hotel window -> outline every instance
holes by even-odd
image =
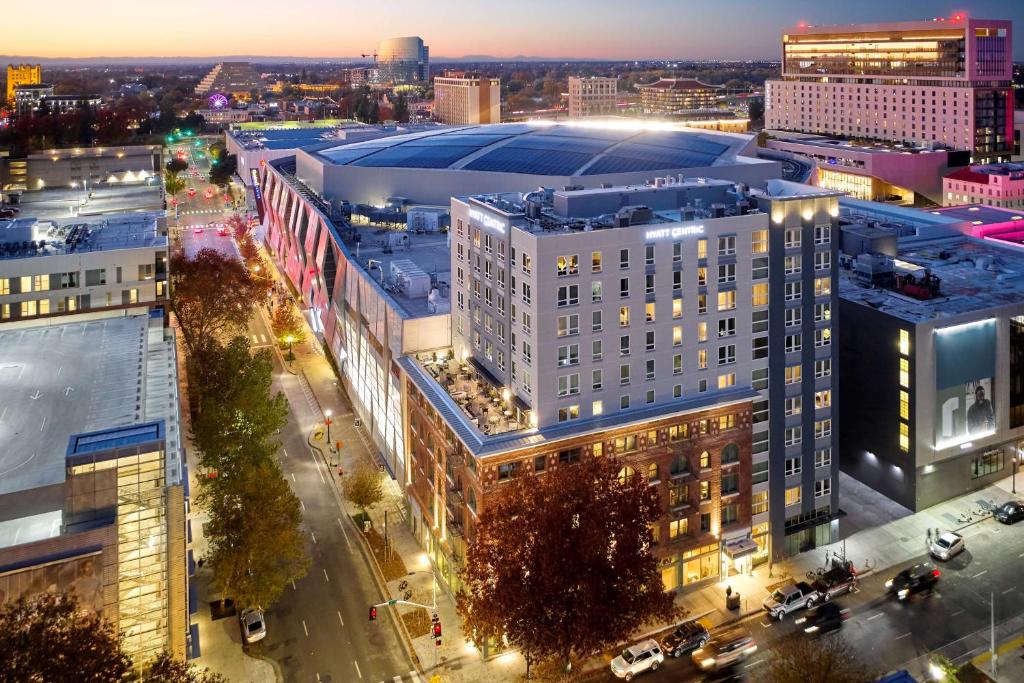
[[[757,254],[768,253],[768,230],[757,230],[752,232],[751,237],[752,249],[752,253]]]
[[[798,426],[786,428],[784,436],[785,446],[792,446],[800,444],[802,440],[802,427]]]
[[[786,275],[796,274],[801,272],[801,257],[798,253],[797,255],[784,256],[784,271]]]
[[[603,401],[597,400],[592,402],[592,416],[598,416],[603,414]]]
[[[672,287],[673,291],[681,291],[682,285],[682,271],[674,271],[672,275],[673,275],[673,283]]]
[[[827,377],[831,375],[831,359],[820,360],[815,361],[815,377],[818,378]]]
[[[831,341],[831,329],[827,327],[821,329],[815,330],[815,347],[819,348],[830,345]]]
[[[673,252],[673,262],[677,263],[681,262],[682,258],[682,242],[673,242],[672,246]]]
[[[815,409],[822,409],[831,407],[831,392],[830,388],[825,390],[818,391],[814,393],[815,405]]]
[[[622,454],[632,452],[637,450],[638,446],[637,435],[629,435],[622,437],[616,438],[614,442],[615,450],[615,454]]]
[[[20,306],[22,311],[20,313],[21,317],[26,317],[35,316],[37,313],[37,301],[23,301]]]
[[[531,304],[532,300],[531,287],[529,283],[523,283],[522,290],[522,301],[527,304]]]
[[[620,249],[620,257],[619,261],[620,265],[620,269],[625,269],[629,267],[629,249]]]
[[[522,271],[527,274],[531,274],[532,270],[532,256],[524,253],[522,256]]]
[[[699,370],[703,370],[707,369],[707,348],[702,348],[698,350],[698,359],[697,366]]]
[[[909,388],[910,380],[909,360],[905,358],[901,358],[899,361],[899,383],[901,387]]]
[[[759,306],[764,306],[768,305],[768,283],[757,283],[752,286],[752,306],[758,307]]]
[[[711,486],[710,482],[705,480],[700,482],[699,487],[699,500],[703,502],[711,499]]]
[[[676,520],[669,521],[669,536],[671,539],[688,534],[688,519],[686,518]]]
[[[827,296],[831,294],[831,277],[820,277],[814,279],[815,291],[815,296]]]
[[[627,306],[622,306],[619,310],[619,321],[620,327],[628,327],[630,323],[630,308]]]
[[[769,277],[769,261],[767,257],[758,257],[753,259],[752,260],[752,269],[751,271],[753,280],[766,279]]]
[[[645,319],[648,324],[656,321],[655,313],[655,302],[649,302],[645,304]]]
[[[816,498],[830,495],[831,491],[831,479],[824,479],[822,480],[815,481],[815,496]]]
[[[736,254],[736,238],[734,234],[730,236],[722,236],[718,238],[718,256],[731,256]]]
[[[831,252],[825,251],[816,252],[814,256],[816,270],[828,270],[831,266]]]
[[[905,420],[909,420],[909,392],[901,390],[899,393],[900,419]]]
[[[815,468],[827,467],[831,465],[832,448],[826,448],[815,451]]]
[[[572,285],[568,286],[562,286],[557,289],[557,307],[563,307],[571,305],[577,305],[579,302],[579,289],[578,285]]]
[[[722,464],[728,464],[734,462],[738,462],[738,447],[731,447],[727,446],[722,453]],[[727,415],[723,415],[718,418],[719,426],[719,431],[724,431],[735,427],[735,414],[731,413]]]
[[[629,355],[630,351],[630,337],[627,335],[621,335],[620,338],[620,355],[625,356]]]
[[[699,287],[705,287],[707,284],[707,266],[699,266],[697,269],[697,278]]]
[[[525,333],[530,334],[531,330],[532,320],[532,316],[528,311],[523,311],[521,321],[522,328]],[[568,316],[571,318],[572,316]]]
[[[651,244],[645,244],[645,265],[650,266],[655,265],[655,245]]]
[[[697,315],[705,315],[707,312],[707,294],[703,293],[697,294]]]
[[[645,337],[645,345],[646,351],[655,351],[655,332],[652,330],[646,332]]]
[[[801,246],[801,230],[798,228],[790,228],[785,230],[784,236],[785,242],[785,248],[797,248]]]
[[[578,394],[580,389],[579,384],[579,373],[572,373],[574,374],[559,376],[558,381],[558,396],[561,397]]]
[[[528,342],[524,341],[522,344],[522,352],[523,360],[528,364],[532,362],[532,347]],[[476,347],[479,347],[478,338],[477,339]],[[478,335],[478,332],[473,334]]]
[[[672,315],[673,319],[677,319],[682,317],[683,311],[683,303],[682,299],[677,298],[673,299],[672,306]]]
[[[592,340],[592,360],[595,362],[602,360],[602,340]]]
[[[769,478],[769,464],[767,460],[753,464],[751,468],[752,476],[751,484],[754,485],[767,482]],[[767,437],[767,432],[757,435],[760,436]],[[767,451],[767,445],[763,450]]]
[[[579,349],[578,344],[572,344],[570,345],[558,347],[558,367],[566,367],[578,364],[579,362]]]
[[[673,374],[677,375],[682,373],[682,358],[681,354],[673,354]]]
[[[799,300],[801,296],[802,282],[785,282],[784,299],[787,301]]]
[[[728,374],[718,375],[718,389],[722,390],[727,388],[734,387],[736,382],[736,377],[735,373],[726,373]]]
[[[815,314],[815,322],[820,322],[829,321],[831,317],[831,303],[819,303],[814,306]]]
[[[682,345],[682,326],[678,325],[674,325],[672,329],[672,334],[673,346],[678,346]]]
[[[655,279],[654,274],[645,274],[645,295],[651,295],[655,294]]]
[[[620,279],[620,298],[627,298],[629,295],[629,277],[624,277]]]
[[[722,365],[735,363],[736,359],[736,346],[732,344],[718,347],[718,365]]]
[[[603,297],[603,289],[601,281],[595,281],[591,283],[592,295],[592,303],[598,303],[602,301]]]
[[[793,335],[785,335],[785,352],[788,353],[799,352],[802,347],[802,335],[798,333]]]
[[[698,392],[703,393],[707,391],[708,385],[708,381],[706,378],[698,379]]]
[[[699,322],[697,325],[697,341],[700,343],[706,342],[708,338],[707,327],[707,322]]]
[[[719,264],[718,269],[718,282],[721,284],[735,282],[736,278],[736,264],[732,263],[727,264]]]
[[[785,459],[785,466],[784,471],[786,476],[791,476],[799,474],[802,470],[802,461],[800,457],[790,458]]]
[[[768,511],[768,491],[764,491],[760,492],[754,493],[751,499],[751,514],[755,515],[764,513]]]
[[[655,392],[652,388],[646,391],[646,404],[653,404],[655,401]]]
[[[821,225],[819,226],[815,226],[814,232],[815,238],[815,244],[819,245],[828,244],[831,242],[831,225]]]
[[[903,355],[909,355],[910,349],[910,338],[908,330],[900,330],[899,335],[899,352]]]
[[[733,317],[719,319],[718,328],[718,334],[719,338],[730,337],[736,335],[736,319]]]
[[[802,318],[802,309],[798,307],[790,308],[785,309],[785,326],[789,327],[798,326],[801,324]]]
[[[733,310],[736,306],[736,291],[726,291],[724,292],[719,292],[717,296],[718,300],[717,305],[717,310],[720,311]]]
[[[905,452],[909,452],[909,425],[904,422],[899,422],[899,446],[901,451]]]
[[[578,405],[573,405],[558,409],[558,422],[563,422],[575,420],[579,417],[579,409]]]
[[[566,255],[558,256],[556,262],[556,272],[558,277],[577,275],[578,273],[578,255],[572,254],[574,255]]]
[[[697,240],[697,259],[707,259],[707,238],[701,238]]]
[[[655,377],[655,359],[647,359],[646,362],[646,374],[645,376],[646,380],[653,380]]]
[[[592,272],[597,273],[601,272],[602,268],[602,252],[598,251],[594,251],[592,254]]]
[[[498,481],[504,481],[512,478],[519,472],[521,462],[512,462],[510,463],[505,463],[498,466]]]
[[[592,312],[592,331],[595,332],[601,331],[603,327],[602,311],[596,310]]]
[[[10,278],[0,278],[0,295],[10,295]]]
[[[579,333],[579,318],[578,314],[574,314],[568,315],[559,316],[557,320],[557,336],[559,337],[575,335]]]
[[[801,413],[802,407],[802,397],[798,396],[793,397],[789,397],[785,399],[785,415],[788,416],[797,415]]]
[[[767,332],[769,328],[768,321],[768,311],[756,311],[752,313],[751,320],[752,320],[751,331],[753,334]],[[767,304],[767,288],[765,291],[765,304]]]
[[[630,368],[629,364],[620,364],[620,385],[625,385],[629,384],[630,380]]]
[[[591,450],[593,457],[599,457],[603,456],[603,442],[598,442],[591,445]]]
[[[818,439],[828,437],[831,435],[832,427],[832,423],[831,419],[815,420],[815,438]]]
[[[787,507],[801,503],[801,489],[800,485],[795,487],[787,488],[785,492],[785,504]]]
[[[760,368],[758,369],[754,369],[751,374],[751,380],[752,388],[756,391],[765,391],[768,387],[768,368]]]
[[[603,385],[603,374],[601,369],[593,369],[592,372],[592,390],[595,391],[602,389]]]

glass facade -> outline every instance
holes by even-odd
[[[948,28],[934,31],[898,31],[879,33],[824,34],[805,36],[789,35],[784,38],[784,73],[793,75],[804,74],[816,76],[831,75],[867,75],[914,78],[919,77],[943,77],[956,78],[965,76],[965,64],[964,57],[965,41],[963,28]]]

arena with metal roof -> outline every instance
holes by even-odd
[[[416,203],[447,205],[452,195],[530,190],[539,187],[594,187],[645,182],[659,175],[708,176],[756,184],[780,174],[777,162],[757,158],[754,136],[690,129],[675,125],[614,121],[562,123],[534,122],[439,128],[372,140],[311,148],[296,152],[295,176],[324,199],[381,205],[397,197]]]

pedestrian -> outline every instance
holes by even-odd
[[[927,528],[927,545],[930,546],[932,542],[932,530],[929,526],[929,528]]]

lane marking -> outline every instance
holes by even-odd
[[[291,583],[293,590],[297,590],[294,580],[292,580]]]
[[[1004,595],[1011,592],[1015,590],[1016,588],[1017,587],[1013,586],[1001,592]]]
[[[293,479],[293,483],[296,483],[296,480],[294,472],[292,473],[291,474],[291,478]]]
[[[303,512],[305,512],[305,508],[304,503],[300,498],[300,505]]]
[[[282,450],[284,457],[289,457],[287,451],[283,446],[282,449]]]
[[[357,661],[352,662],[354,663],[357,673],[360,679],[362,679],[362,675]]]
[[[350,551],[352,551],[352,547],[343,524],[339,517],[337,519],[338,523],[341,528],[344,537],[347,545]]]
[[[43,431],[46,423],[47,416],[44,416],[40,427],[40,431]]]
[[[322,570],[326,581],[329,582],[330,580],[327,573],[325,568]]]
[[[965,612],[965,609],[961,609],[949,615],[951,618],[955,617]]]
[[[7,406],[4,406],[2,413],[0,413],[0,421],[2,421],[6,415],[8,408]],[[1024,554],[1021,555],[1024,556]]]
[[[317,467],[317,471],[320,477],[323,484],[326,485],[327,483],[322,471],[318,463]]]
[[[341,614],[340,611],[338,611],[336,612],[340,623],[343,628],[344,626],[344,622]]]
[[[974,575],[972,578],[976,578],[975,579],[980,577],[987,573],[988,570],[984,570]]]
[[[903,638],[908,637],[911,635],[911,632],[908,632],[896,637],[895,640],[898,640]]]
[[[315,545],[317,542],[315,534],[316,533],[311,532],[311,536],[314,543]]]
[[[759,659],[746,664],[744,668],[749,669],[764,663],[766,661],[763,659]]]
[[[879,618],[883,616],[883,613],[878,613],[866,619],[869,621]]]
[[[302,623],[305,634],[308,638],[309,634],[308,629],[305,621],[303,620],[302,619]]]

